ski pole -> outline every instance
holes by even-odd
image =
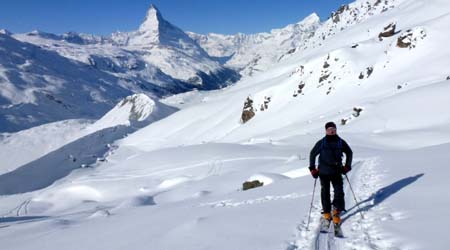
[[[310,207],[308,219],[306,230],[306,231],[310,231],[308,230],[310,222],[311,214],[313,203],[315,191],[317,181],[317,177],[314,182],[314,185],[312,197]]]
[[[355,201],[357,207],[360,212],[360,214],[362,218],[363,220],[364,218],[362,211],[359,206],[359,202],[358,202],[355,194],[352,187],[348,177],[345,173],[345,176],[349,185],[351,191],[353,195],[353,197]]]

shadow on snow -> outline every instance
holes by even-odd
[[[95,132],[68,144],[38,159],[24,165],[10,172],[4,174],[0,176],[0,195],[11,195],[33,191],[47,187],[56,181],[70,174],[72,171],[94,163],[106,153],[109,149],[108,144],[122,138],[133,130],[125,126],[115,126],[117,127],[108,128]]]
[[[374,193],[366,199],[360,202],[356,205],[347,210],[346,216],[342,220],[343,223],[349,218],[356,214],[361,212],[365,212],[371,209],[379,204],[405,187],[413,183],[423,176],[425,175],[423,173],[408,177],[399,180],[391,184],[380,189]],[[354,209],[358,207],[360,208],[350,213],[349,212]],[[370,203],[364,206],[360,206],[366,203]]]

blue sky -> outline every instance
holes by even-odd
[[[313,12],[318,13],[322,20],[328,18],[331,12],[337,9],[340,5],[352,2],[354,0],[1,0],[0,5],[0,28],[5,28],[15,33],[21,33],[31,31],[36,29],[48,32],[60,34],[69,31],[73,31],[92,34],[107,35],[116,31],[127,31],[136,30],[143,19],[148,8],[152,3],[156,5],[166,20],[185,30],[205,34],[210,32],[226,34],[233,34],[238,32],[247,33],[254,33],[268,31],[273,28],[281,28],[288,24],[297,22]]]

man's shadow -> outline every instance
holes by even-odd
[[[416,181],[424,175],[424,173],[421,173],[414,176],[406,177],[380,189],[374,193],[366,199],[358,203],[349,209],[347,210],[345,218],[342,219],[342,223],[346,221],[349,218],[358,213],[368,211],[382,202],[392,195],[396,193],[405,187],[411,184]],[[350,213],[348,213],[356,208],[358,209]],[[364,206],[360,206],[366,203],[369,203]]]

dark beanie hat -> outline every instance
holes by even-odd
[[[333,122],[327,122],[325,125],[325,129],[327,129],[331,127],[332,127],[336,128],[336,124]]]

